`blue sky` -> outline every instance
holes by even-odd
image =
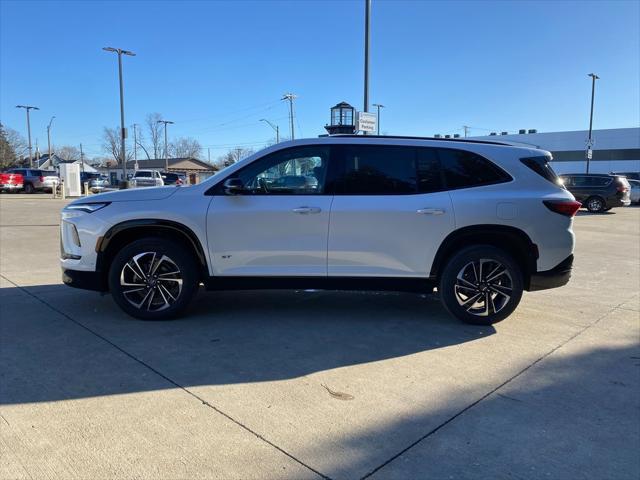
[[[235,145],[259,147],[274,136],[270,128],[258,119],[267,118],[287,132],[287,105],[279,100],[286,91],[297,93],[297,137],[323,134],[331,106],[343,100],[362,108],[364,1],[179,1],[45,2],[0,0],[0,120],[26,135],[24,111],[15,109],[16,104],[38,105],[41,110],[32,114],[32,138],[46,147],[46,124],[55,115],[53,131],[55,145],[82,143],[89,156],[102,156],[100,136],[103,126],[119,125],[116,56],[100,50],[105,45],[133,50],[138,56],[124,59],[126,124],[141,123],[148,112],[158,112],[177,123],[169,128],[170,136],[191,136],[212,149],[212,159]],[[530,127],[543,131],[587,129],[591,86],[587,73],[598,72],[594,128],[636,127],[640,122],[640,1],[531,2],[486,1],[373,1],[370,102],[383,103],[382,131],[390,134],[429,135],[436,133],[462,133],[462,125],[472,126],[471,135]]]

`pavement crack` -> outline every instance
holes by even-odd
[[[0,273],[0,277],[13,285],[17,288],[36,300],[73,323],[102,340],[128,357],[146,368],[173,385],[199,401],[204,405],[253,435],[260,440],[274,448],[292,460],[311,471],[320,477],[326,480],[332,480],[331,478],[315,469],[277,445],[265,437],[223,411],[176,381],[172,379],[141,359],[126,350],[91,328],[50,304],[50,303],[31,292],[26,288],[17,284],[5,276]]]
[[[629,300],[626,300],[613,307],[594,321],[583,327],[564,341],[541,356],[512,376],[476,400],[460,410],[406,447],[363,476],[360,480],[364,480],[370,477],[420,443],[432,436],[447,425],[477,405],[520,376],[541,362],[579,336],[587,330],[596,325],[603,319],[613,312],[621,308]]]

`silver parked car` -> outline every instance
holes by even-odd
[[[632,205],[633,203],[637,204],[640,203],[640,180],[631,179],[627,179],[630,185],[630,198]]]
[[[23,175],[23,188],[25,193],[34,193],[37,191],[43,191],[50,192],[60,184],[60,180],[56,172],[37,169],[21,168],[15,168],[8,171],[10,173],[15,173]]]

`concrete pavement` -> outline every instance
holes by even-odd
[[[615,209],[608,215],[581,214],[575,219],[578,238],[575,276],[566,288],[526,294],[516,314],[494,327],[471,327],[449,318],[434,297],[393,293],[249,292],[199,293],[189,316],[179,321],[150,323],[133,320],[120,312],[109,297],[61,286],[58,265],[58,211],[64,202],[36,196],[25,198],[3,194],[0,205],[0,478],[366,478],[470,478],[489,477],[544,478],[639,478],[640,463],[635,454],[640,448],[640,305],[640,208]]]

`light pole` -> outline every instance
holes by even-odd
[[[121,131],[120,135],[121,143],[121,155],[123,179],[121,186],[121,188],[127,188],[126,162],[125,141],[126,135],[124,115],[124,101],[122,67],[122,55],[135,56],[135,53],[118,48],[108,47],[104,47],[103,50],[110,52],[117,53],[118,57],[119,81],[120,103]]]
[[[592,138],[593,111],[594,107],[595,81],[600,78],[595,73],[591,73],[587,75],[592,78],[592,87],[591,98],[590,115],[589,128],[587,145],[586,158],[586,173],[589,173],[590,162],[592,154],[592,147],[593,143]]]
[[[134,136],[134,170],[138,171],[137,152],[137,127],[138,125],[134,123],[132,126],[133,126]]]
[[[290,126],[290,130],[291,140],[294,140],[294,121],[293,104],[293,100],[298,96],[292,93],[287,93],[285,94],[284,94],[281,100],[288,100],[289,102],[290,110],[289,114]]]
[[[51,167],[53,167],[53,163],[51,147],[51,137],[50,135],[51,127],[53,120],[57,117],[53,116],[52,116],[49,123],[47,127],[48,150],[48,156],[49,162]]]
[[[34,106],[18,105],[17,104],[16,108],[22,108],[26,110],[27,125],[28,135],[28,144],[29,158],[29,162],[30,168],[33,168],[32,155],[32,145],[31,141],[30,122],[30,116],[29,112],[31,109],[38,110],[40,109]]]
[[[385,108],[385,106],[381,104],[373,104],[377,109],[377,135],[380,135],[380,110],[381,108]]]
[[[369,109],[369,54],[370,32],[370,20],[371,0],[365,0],[365,17],[364,62],[364,100],[363,111],[368,113]]]
[[[276,143],[278,143],[280,142],[279,137],[279,127],[268,120],[266,119],[260,119],[260,121],[265,122],[275,130],[276,134]]]
[[[157,123],[160,123],[164,124],[164,132],[165,154],[165,172],[168,172],[169,167],[168,164],[168,151],[167,130],[167,124],[174,124],[174,122],[172,121],[162,120],[158,120]]]

